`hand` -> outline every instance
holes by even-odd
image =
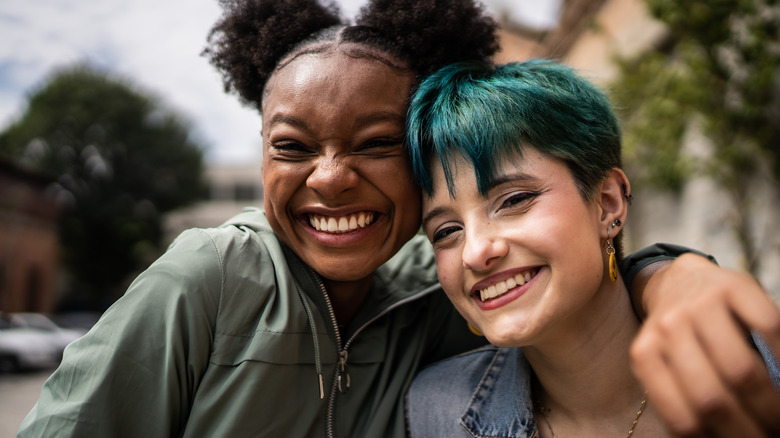
[[[667,425],[671,434],[676,436],[739,437],[780,436],[780,398],[770,379],[763,361],[750,342],[748,331],[752,330],[764,337],[776,356],[780,353],[780,310],[751,275],[719,267],[699,255],[685,254],[654,274],[647,282],[644,294],[648,316],[631,348],[631,359],[634,372],[648,392],[648,398]]]

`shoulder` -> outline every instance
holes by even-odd
[[[222,283],[232,277],[245,275],[245,271],[256,271],[258,266],[279,263],[283,260],[281,245],[268,224],[262,211],[253,209],[244,212],[232,218],[219,227],[211,228],[195,228],[184,231],[171,243],[167,250],[150,268],[158,269],[162,266],[177,267],[178,281],[185,281],[191,277],[202,280],[204,276],[210,278],[212,283],[217,279]]]
[[[215,228],[194,228],[185,231],[175,238],[164,253],[133,281],[124,295],[114,306],[122,309],[133,308],[177,309],[177,314],[181,311],[209,315],[212,320],[217,310],[225,304],[225,295],[246,290],[249,285],[259,283],[264,279],[273,283],[275,264],[285,265],[280,245],[270,230],[263,226],[264,215],[260,211],[244,214],[244,220],[226,224]],[[268,232],[272,236],[263,236]]]
[[[410,402],[423,401],[430,397],[449,397],[463,399],[469,399],[485,373],[501,350],[500,348],[492,345],[487,346],[458,355],[435,363],[425,368],[415,377],[409,392]]]
[[[407,418],[410,430],[421,436],[429,436],[427,431],[444,430],[459,434],[461,430],[456,420],[464,416],[484,377],[502,351],[499,347],[489,345],[433,364],[422,370],[414,379],[407,396]]]
[[[755,332],[752,332],[751,335],[754,343],[763,360],[772,381],[776,389],[780,392],[780,356],[775,355],[766,340]]]
[[[379,268],[377,274],[388,284],[397,286],[408,291],[422,290],[438,284],[433,248],[425,236],[418,234],[403,246],[392,258]]]

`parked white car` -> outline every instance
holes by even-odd
[[[43,369],[57,366],[61,359],[64,348],[70,343],[82,336],[85,332],[84,330],[64,328],[59,326],[46,316],[38,313],[18,313],[8,314],[0,313],[0,373],[28,369]]]

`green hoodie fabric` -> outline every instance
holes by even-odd
[[[40,399],[21,426],[18,437],[360,437],[405,436],[402,398],[417,368],[485,342],[469,333],[466,325],[437,286],[433,254],[425,237],[418,235],[376,273],[372,289],[350,326],[338,333],[320,279],[279,241],[258,209],[238,215],[220,228],[187,230],[174,241],[166,253],[135,280],[123,297],[107,310],[90,332],[67,348],[61,365],[44,385]],[[336,371],[340,356],[344,362],[344,372]],[[324,385],[321,399],[318,368]]]
[[[89,333],[66,348],[62,363],[44,385],[39,400],[23,422],[17,437],[405,437],[403,396],[419,367],[483,344],[485,339],[472,335],[437,284],[432,247],[423,236],[417,236],[376,272],[372,289],[349,327],[338,329],[325,290],[318,276],[280,242],[259,210],[249,210],[217,228],[187,230],[172,243],[167,252],[133,282],[125,295],[109,308]],[[663,250],[646,257],[654,261],[666,254]]]

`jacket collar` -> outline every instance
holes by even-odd
[[[376,271],[372,294],[378,308],[386,308],[419,295],[423,295],[439,289],[432,247],[424,236],[416,235],[398,251],[398,253]],[[243,212],[228,220],[224,225],[241,226],[257,231],[273,232],[263,210],[258,208],[246,208]],[[285,254],[288,264],[295,275],[311,276],[310,269],[280,241],[278,242],[286,249]],[[312,293],[308,283],[304,288],[307,294]],[[313,292],[319,294],[318,287]]]
[[[458,421],[473,435],[479,437],[525,438],[534,436],[537,427],[534,418],[530,379],[532,371],[519,348],[503,348],[498,351],[479,384],[464,414]]]

